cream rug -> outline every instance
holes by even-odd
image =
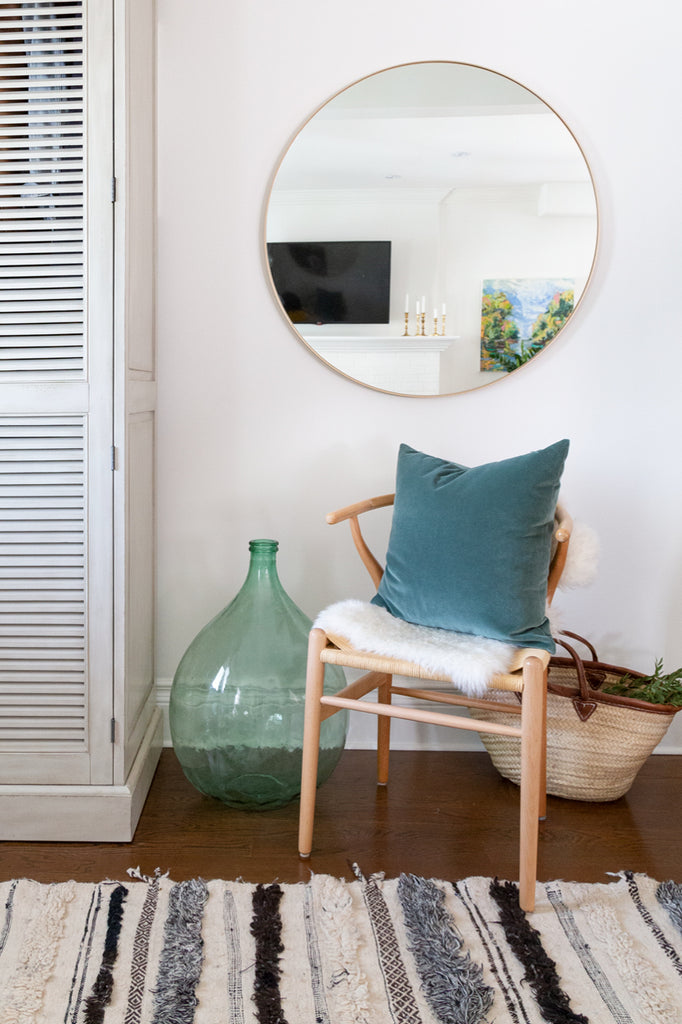
[[[531,916],[519,912],[516,885],[479,877],[453,883],[407,875],[388,881],[376,875],[349,883],[327,876],[312,876],[308,884],[287,885],[195,880],[176,884],[166,877],[142,878],[131,880],[44,885],[25,880],[0,882],[0,1021],[4,1024],[94,1024],[219,1024],[417,1024],[577,1022],[632,1024],[678,1024],[682,1019],[682,886],[624,872],[605,884],[546,883],[537,886],[537,909]]]

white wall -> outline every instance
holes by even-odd
[[[246,572],[248,539],[271,535],[281,542],[280,573],[290,595],[309,613],[337,598],[371,594],[363,570],[351,560],[347,531],[324,525],[324,512],[367,495],[391,490],[399,441],[470,464],[518,454],[569,436],[572,444],[564,479],[564,496],[575,516],[596,527],[602,539],[600,577],[592,587],[562,598],[566,626],[590,635],[605,659],[648,671],[658,655],[671,670],[682,664],[682,533],[679,441],[682,425],[679,317],[681,147],[674,123],[680,97],[675,11],[667,0],[613,4],[504,0],[408,3],[404,0],[348,0],[338,5],[317,0],[202,0],[157,0],[159,25],[158,536],[158,679],[167,683],[192,635],[236,592]],[[547,352],[510,379],[461,396],[422,399],[398,398],[357,386],[322,366],[284,324],[266,283],[261,240],[266,196],[277,163],[293,134],[320,103],[351,81],[387,66],[427,59],[461,60],[498,70],[536,91],[564,117],[582,145],[596,180],[601,211],[601,244],[591,287],[570,326]],[[669,731],[665,748],[682,750],[682,720]]]

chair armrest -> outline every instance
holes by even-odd
[[[326,522],[331,525],[356,517],[364,512],[394,504],[395,493],[385,495],[371,498],[346,507],[326,515]]]
[[[368,511],[394,504],[395,493],[371,498],[354,504],[327,515],[326,519],[330,526],[343,521],[350,520],[350,528],[354,543],[360,557],[371,577],[375,587],[379,586],[384,572],[383,568],[369,549],[362,535],[358,520],[359,515]]]

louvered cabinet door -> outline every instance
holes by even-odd
[[[111,192],[112,168],[112,52],[111,5],[101,0],[40,1],[28,3],[0,3],[0,784],[105,784],[112,782],[112,469],[112,288],[113,244]]]

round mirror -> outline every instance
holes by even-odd
[[[454,394],[506,377],[544,349],[573,314],[592,272],[598,236],[597,204],[590,171],[578,143],[562,119],[535,94],[505,76],[476,66],[451,62],[421,62],[382,70],[346,88],[318,109],[298,133],[280,163],[269,198],[265,238],[270,279],[285,318],[306,345],[332,368],[363,385],[402,395]]]

